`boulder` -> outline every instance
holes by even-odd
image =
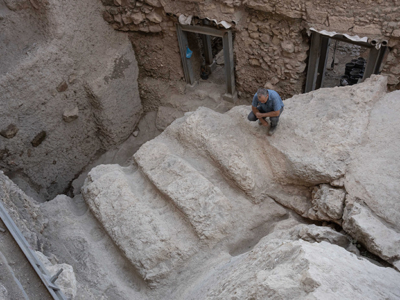
[[[317,243],[309,243],[305,241],[292,241],[270,240],[266,237],[251,251],[233,259],[223,267],[213,272],[205,279],[208,284],[206,288],[201,286],[191,291],[192,296],[186,299],[320,299],[377,299],[381,298],[394,299],[400,297],[400,288],[398,284],[400,277],[400,273],[392,269],[377,266],[365,259],[361,259],[340,247],[325,242]]]
[[[68,300],[74,300],[77,292],[77,283],[74,271],[72,266],[64,263],[60,264],[54,264],[50,262],[49,258],[45,256],[42,252],[36,250],[36,254],[42,263],[43,263],[50,274],[50,276],[54,276],[61,268],[62,270],[55,283],[61,290]]]
[[[322,184],[319,186],[314,188],[312,195],[312,209],[308,212],[308,217],[315,220],[319,220],[339,222],[343,215],[344,203],[346,193],[344,189],[334,188],[327,184]]]

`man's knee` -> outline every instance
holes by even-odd
[[[248,116],[248,120],[251,121],[256,121],[258,118],[255,116],[253,112],[250,112]]]
[[[279,117],[270,117],[271,125],[271,127],[276,127],[279,121]]]

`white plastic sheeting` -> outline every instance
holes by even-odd
[[[193,17],[191,14],[190,16],[180,15],[178,19],[179,23],[182,25],[191,25],[191,22]],[[204,18],[206,19],[213,22],[218,25],[222,25],[225,29],[229,29],[232,25],[225,21],[217,21],[216,19]]]
[[[351,36],[347,34],[343,34],[332,31],[331,32],[329,31],[323,30],[319,31],[313,28],[308,29],[311,31],[318,32],[318,33],[326,36],[333,37],[336,35],[344,36],[345,37],[350,40],[357,42],[368,42],[368,37],[364,37],[360,38],[358,35],[352,36]]]

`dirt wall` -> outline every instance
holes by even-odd
[[[85,1],[80,7],[71,2],[8,0],[0,3],[0,17],[1,40],[0,87],[0,168],[14,180],[29,188],[33,196],[39,199],[51,199],[57,194],[65,192],[73,179],[98,153],[108,149],[126,140],[133,131],[140,117],[142,109],[137,84],[138,69],[134,52],[127,36],[112,29],[102,18],[102,6],[101,2]]]

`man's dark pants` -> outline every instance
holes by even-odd
[[[284,109],[284,107],[282,107],[280,111],[280,115],[277,117],[270,117],[271,127],[272,128],[276,127],[279,121],[279,118]],[[252,111],[251,111],[249,115],[248,116],[248,120],[251,121],[257,121],[258,119]],[[265,111],[260,107],[256,108],[261,112],[259,113],[265,113]],[[265,117],[264,120],[266,119]]]

